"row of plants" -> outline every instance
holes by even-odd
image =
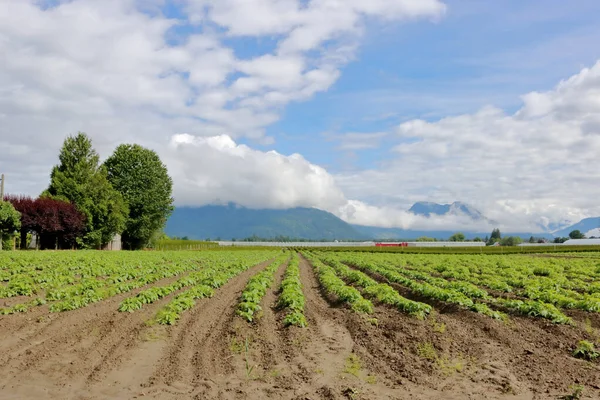
[[[364,273],[353,269],[342,263],[338,260],[330,256],[326,256],[319,259],[334,268],[340,277],[357,287],[362,289],[362,294],[370,298],[375,299],[381,303],[395,307],[401,311],[417,317],[417,318],[422,319],[426,318],[433,309],[430,305],[408,299],[402,296],[390,286],[384,283],[380,283],[375,280]],[[319,257],[318,253],[312,257]]]
[[[577,273],[567,266],[560,267],[560,271],[568,270],[572,273],[561,275],[558,270],[560,265],[559,261],[553,260],[554,269],[552,271],[547,262],[545,267],[532,263],[526,268],[517,268],[511,264],[504,262],[500,265],[495,264],[496,276],[491,266],[480,266],[479,269],[460,267],[456,268],[448,265],[436,265],[419,264],[412,261],[409,266],[398,266],[398,260],[394,260],[389,257],[381,257],[381,261],[395,265],[398,271],[404,275],[424,280],[430,283],[445,287],[464,288],[459,290],[473,298],[477,290],[485,294],[478,297],[487,298],[487,293],[475,285],[479,285],[504,292],[511,292],[515,296],[538,301],[569,309],[579,309],[585,311],[600,312],[600,295],[596,292],[596,288],[600,283],[588,280],[595,279],[594,272],[588,269],[588,274]],[[449,280],[433,277],[437,272]],[[581,276],[585,276],[588,281],[580,280]],[[460,275],[454,272],[460,270]]]
[[[146,253],[120,253],[77,252],[77,259],[85,265],[79,266],[67,262],[67,266],[47,267],[64,258],[65,252],[56,253],[42,252],[34,252],[43,256],[30,257],[26,252],[12,253],[12,262],[24,265],[31,260],[41,261],[46,278],[52,276],[54,283],[41,291],[27,291],[25,296],[40,295],[34,298],[9,307],[0,309],[0,313],[9,314],[28,311],[32,307],[48,303],[50,312],[56,312],[74,310],[119,294],[134,290],[161,280],[212,266],[218,268],[224,265],[246,265],[250,262],[257,263],[273,257],[277,252],[270,250],[248,250],[235,252],[213,251],[196,252]],[[161,291],[154,289],[150,292],[146,292],[146,301]],[[20,279],[8,281],[7,287],[16,288],[10,284],[18,285]],[[89,265],[90,262],[100,261],[99,265]],[[55,282],[63,282],[62,287]],[[74,279],[61,279],[68,276]],[[36,267],[29,266],[33,271]],[[46,283],[52,279],[45,279]],[[18,258],[23,254],[23,259]],[[25,288],[20,291],[25,293]]]
[[[173,293],[186,287],[197,285],[201,282],[210,283],[211,279],[218,280],[230,270],[239,271],[239,269],[249,265],[255,265],[266,260],[269,253],[256,253],[244,254],[244,258],[240,259],[238,253],[231,258],[209,266],[204,266],[200,271],[191,273],[168,285],[149,288],[137,294],[122,301],[119,307],[119,311],[124,312],[133,312],[140,309],[146,304],[150,304]]]
[[[302,289],[302,285],[300,279],[299,258],[297,253],[294,253],[289,263],[285,273],[284,278],[281,284],[281,291],[277,304],[279,308],[284,310],[285,314],[283,321],[285,326],[307,327],[307,321],[304,314],[305,300]]]
[[[394,267],[387,266],[384,264],[377,264],[362,258],[362,254],[353,255],[350,253],[339,253],[340,261],[353,266],[361,270],[378,274],[390,281],[406,287],[412,292],[417,294],[425,298],[457,305],[477,312],[495,319],[505,320],[507,316],[498,311],[491,309],[487,304],[475,301],[463,293],[454,289],[438,287],[425,282],[419,282],[409,278],[397,272]]]
[[[254,321],[258,312],[262,310],[260,303],[266,293],[268,288],[270,288],[273,282],[275,273],[279,268],[289,257],[289,252],[285,252],[262,271],[250,278],[240,297],[240,301],[237,308],[237,314],[250,322]]]
[[[421,296],[435,300],[456,304],[496,319],[505,319],[507,315],[489,307],[505,309],[518,314],[548,319],[554,323],[569,324],[573,321],[554,305],[539,300],[523,299],[509,299],[487,296],[475,301],[464,293],[451,289],[451,285],[441,288],[426,282],[421,282],[408,278],[399,272],[399,266],[390,265],[388,256],[378,259],[377,255],[364,256],[364,254],[352,256],[346,252],[343,257],[343,261],[360,269],[377,273],[389,280],[404,286]],[[343,253],[338,253],[341,258]]]
[[[311,263],[321,286],[328,295],[333,296],[341,302],[346,303],[356,312],[369,314],[373,313],[373,305],[370,300],[364,298],[360,292],[356,288],[349,286],[337,275],[335,270],[321,261],[310,253],[302,253]]]

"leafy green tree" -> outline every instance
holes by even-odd
[[[52,169],[50,186],[42,195],[72,202],[86,217],[86,233],[78,242],[81,247],[99,248],[113,239],[114,235],[123,231],[128,213],[128,208],[121,194],[113,188],[107,178],[107,171],[99,162],[99,156],[92,146],[91,139],[84,133],[80,132],[76,135],[67,137],[61,149],[59,156],[60,163]]]
[[[476,237],[472,240],[475,242],[481,242],[483,241],[480,237]]]
[[[123,247],[131,249],[139,249],[148,245],[155,232],[161,231],[173,210],[172,181],[165,166],[154,151],[135,144],[124,144],[117,147],[115,151],[105,162],[109,180],[115,189],[121,193],[130,208],[125,230],[122,235]]]
[[[503,238],[499,241],[502,246],[517,246],[517,245],[522,243],[523,241],[520,237],[516,236],[510,236]]]
[[[555,237],[553,241],[553,243],[560,244],[565,242],[570,238],[566,237]]]
[[[454,234],[449,238],[449,241],[454,242],[461,242],[465,240],[465,236],[463,233],[459,232],[458,232]]]
[[[417,242],[433,242],[438,241],[434,238],[433,238],[425,236],[422,236],[416,239]]]
[[[585,235],[579,230],[574,230],[569,233],[569,238],[574,239],[584,239],[585,237]]]
[[[20,219],[21,215],[14,207],[11,203],[0,200],[0,251],[2,248],[2,242],[5,236],[6,235],[11,236],[20,229],[21,225]]]

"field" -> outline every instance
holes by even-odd
[[[600,252],[536,254],[425,254],[394,252],[258,249],[205,249],[197,251],[102,252],[71,251],[53,252],[0,252],[0,399],[420,399],[600,399]]]

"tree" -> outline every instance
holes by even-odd
[[[76,246],[76,240],[84,234],[86,226],[85,221],[85,215],[79,211],[75,205],[71,203],[47,197],[41,197],[34,200],[30,197],[22,196],[6,196],[7,199],[21,215],[20,242],[20,248],[24,250],[27,246],[27,234],[33,232],[37,233],[41,244],[41,248],[67,248]]]
[[[569,238],[572,239],[584,239],[585,237],[585,235],[579,230],[574,230],[569,233]]]
[[[433,242],[438,241],[434,238],[433,238],[425,236],[422,236],[416,239],[417,242]]]
[[[32,228],[35,224],[34,218],[35,214],[34,204],[35,202],[30,196],[13,196],[9,195],[5,197],[6,201],[10,202],[21,215],[20,242],[20,249],[26,249],[27,245],[27,234],[35,229]]]
[[[561,244],[567,241],[570,238],[564,237],[555,237],[553,241],[553,243],[557,244]]]
[[[487,245],[492,245],[498,242],[500,242],[501,238],[501,233],[499,229],[498,228],[494,228],[492,232],[490,237],[488,241],[486,241]]]
[[[458,232],[454,234],[449,238],[449,241],[454,242],[461,242],[465,240],[465,236],[463,233],[459,232]]]
[[[2,248],[2,242],[5,234],[12,234],[20,229],[21,222],[20,221],[20,214],[14,207],[11,203],[1,200],[0,201],[0,251]]]
[[[503,238],[500,240],[500,244],[503,246],[517,246],[517,245],[522,243],[523,241],[520,237],[516,236],[510,236],[508,237]]]
[[[476,237],[472,240],[475,242],[481,242],[483,241],[480,237]]]
[[[52,169],[50,186],[43,195],[45,197],[50,196],[57,199],[73,202],[86,217],[86,229],[85,234],[79,242],[83,247],[98,248],[112,240],[115,234],[122,232],[124,228],[128,211],[127,206],[120,193],[114,189],[108,180],[106,169],[99,164],[99,156],[93,148],[91,140],[85,133],[80,132],[75,136],[69,136],[65,141],[60,151],[59,158],[60,163]]]
[[[128,205],[129,211],[125,229],[122,234],[124,248],[139,249],[147,246],[154,233],[162,229],[173,210],[172,181],[165,166],[155,152],[138,145],[123,144],[117,147],[115,151],[105,162],[108,179],[115,189],[120,192]]]

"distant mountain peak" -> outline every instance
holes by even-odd
[[[464,215],[474,220],[485,220],[486,218],[475,208],[465,203],[457,201],[450,204],[440,204],[432,202],[423,201],[414,203],[409,210],[411,213],[428,217],[435,215],[441,216],[446,215],[458,215],[456,216]]]

